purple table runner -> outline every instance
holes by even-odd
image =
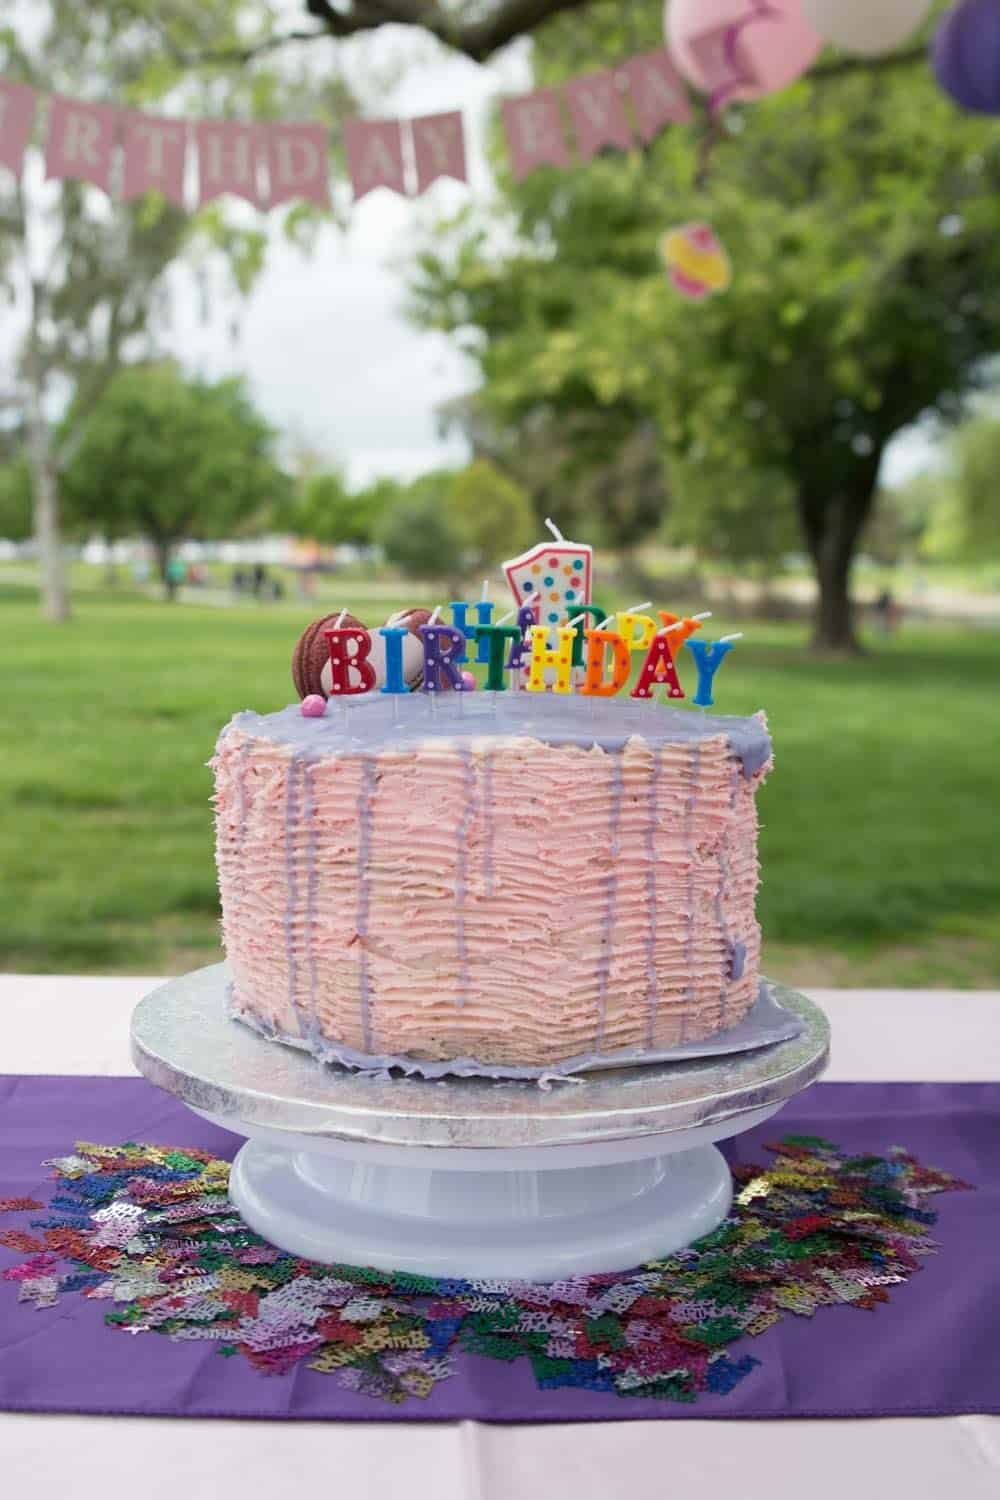
[[[352,1390],[301,1363],[284,1375],[263,1375],[241,1357],[221,1358],[216,1346],[108,1327],[104,1318],[115,1304],[66,1293],[50,1308],[17,1301],[17,1285],[0,1280],[0,1410],[296,1419],[548,1421],[697,1418],[844,1417],[1000,1413],[1000,1182],[1000,1084],[815,1084],[774,1119],[725,1148],[732,1164],[769,1162],[763,1143],[791,1136],[823,1136],[847,1152],[887,1156],[894,1145],[974,1185],[975,1191],[940,1194],[930,1205],[940,1216],[930,1235],[940,1248],[906,1284],[889,1286],[890,1299],[867,1311],[821,1306],[813,1318],[788,1317],[757,1337],[740,1339],[727,1351],[734,1361],[749,1353],[760,1363],[725,1394],[708,1391],[690,1405],[577,1388],[541,1389],[526,1358],[506,1362],[460,1353],[455,1375],[438,1383],[427,1398],[395,1406]],[[231,1160],[241,1140],[203,1121],[141,1079],[0,1076],[0,1199],[48,1199],[59,1190],[42,1161],[67,1154],[79,1140],[111,1144],[127,1140],[197,1148]],[[26,1228],[32,1215],[3,1213],[0,1229]],[[14,1249],[0,1247],[0,1272],[25,1258]]]

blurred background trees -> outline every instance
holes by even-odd
[[[922,63],[900,70],[817,72],[780,94],[730,112],[729,128],[706,162],[692,131],[669,130],[644,151],[611,154],[565,174],[544,168],[515,185],[497,148],[500,193],[493,203],[470,205],[420,256],[413,278],[415,316],[464,340],[483,377],[477,400],[501,430],[558,427],[589,439],[561,447],[563,482],[571,487],[648,426],[665,472],[675,535],[713,535],[743,551],[758,542],[765,554],[787,537],[791,517],[818,584],[814,642],[824,649],[852,650],[857,645],[850,598],[850,570],[875,505],[882,459],[893,437],[931,411],[951,420],[989,375],[989,359],[1000,338],[1000,240],[994,229],[1000,174],[1000,141],[992,124],[956,111]],[[597,4],[539,31],[534,53],[537,82],[557,83],[595,57],[614,57],[661,40],[660,0],[636,0],[627,7]],[[707,218],[735,257],[733,287],[705,304],[691,305],[672,292],[657,261],[657,243],[669,226]],[[655,507],[637,512],[631,511],[643,536],[656,524]],[[607,486],[595,511],[611,525]]]
[[[280,502],[290,482],[274,460],[275,433],[255,411],[238,379],[208,381],[184,378],[172,362],[123,369],[112,377],[85,427],[61,479],[69,514],[76,526],[88,526],[108,538],[139,534],[150,543],[168,599],[175,596],[177,580],[172,564],[176,547],[185,539],[231,538]]]

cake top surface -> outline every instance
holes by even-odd
[[[771,742],[763,715],[733,717],[650,705],[629,699],[583,699],[572,694],[508,692],[382,694],[377,692],[331,704],[323,717],[305,718],[297,704],[265,716],[248,710],[237,714],[222,733],[234,730],[309,754],[360,754],[421,746],[532,739],[546,745],[619,750],[632,738],[655,747],[673,744],[690,745],[725,738],[748,778],[756,774],[771,758]]]

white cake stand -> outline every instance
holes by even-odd
[[[226,1015],[227,969],[220,964],[169,982],[139,1002],[132,1021],[132,1055],[141,1073],[210,1121],[247,1139],[233,1163],[229,1193],[247,1223],[275,1245],[310,1259],[445,1277],[546,1280],[625,1269],[673,1252],[715,1228],[730,1210],[731,1174],[715,1144],[764,1122],[824,1070],[830,1034],[825,1015],[805,997],[773,985],[776,998],[805,1022],[801,1036],[751,1053],[611,1069],[543,1089],[529,1082],[360,1076],[265,1039]]]

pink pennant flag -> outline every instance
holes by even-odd
[[[622,71],[626,77],[639,132],[644,141],[651,141],[667,123],[688,123],[693,116],[685,84],[666,49],[662,48],[629,59],[623,66]]]
[[[29,141],[34,118],[36,99],[35,91],[27,85],[0,80],[0,164],[9,168],[16,176],[20,174],[25,149]]]
[[[294,199],[306,199],[326,208],[330,203],[328,172],[328,128],[320,123],[271,123],[265,127],[270,188],[269,201],[272,206]]]
[[[615,73],[609,69],[576,78],[565,85],[564,90],[574,129],[578,153],[583,160],[591,160],[603,147],[612,146],[625,151],[631,147],[633,139]]]
[[[462,112],[455,111],[416,118],[410,122],[412,134],[417,176],[417,195],[422,194],[437,178],[449,176],[461,182],[467,181],[467,171]]]
[[[383,186],[405,196],[407,192],[403,156],[401,122],[393,119],[379,120],[352,119],[344,123],[344,141],[348,168],[356,202],[376,188]]]
[[[188,131],[187,123],[181,120],[162,118],[136,112],[130,112],[124,116],[123,127],[124,169],[121,199],[130,201],[151,190],[159,191],[168,200],[184,208],[184,178]]]
[[[228,193],[241,197],[257,207],[267,207],[259,184],[259,160],[263,143],[261,127],[228,120],[198,121],[195,126],[199,175],[198,204],[203,204]]]
[[[516,181],[520,181],[538,166],[545,163],[568,168],[572,163],[566,140],[557,92],[551,89],[542,89],[526,95],[505,99],[502,106],[504,126],[510,150],[512,167]]]
[[[50,101],[45,161],[47,179],[73,179],[89,181],[109,192],[112,152],[120,117],[118,111],[106,106],[86,103],[55,94]]]

